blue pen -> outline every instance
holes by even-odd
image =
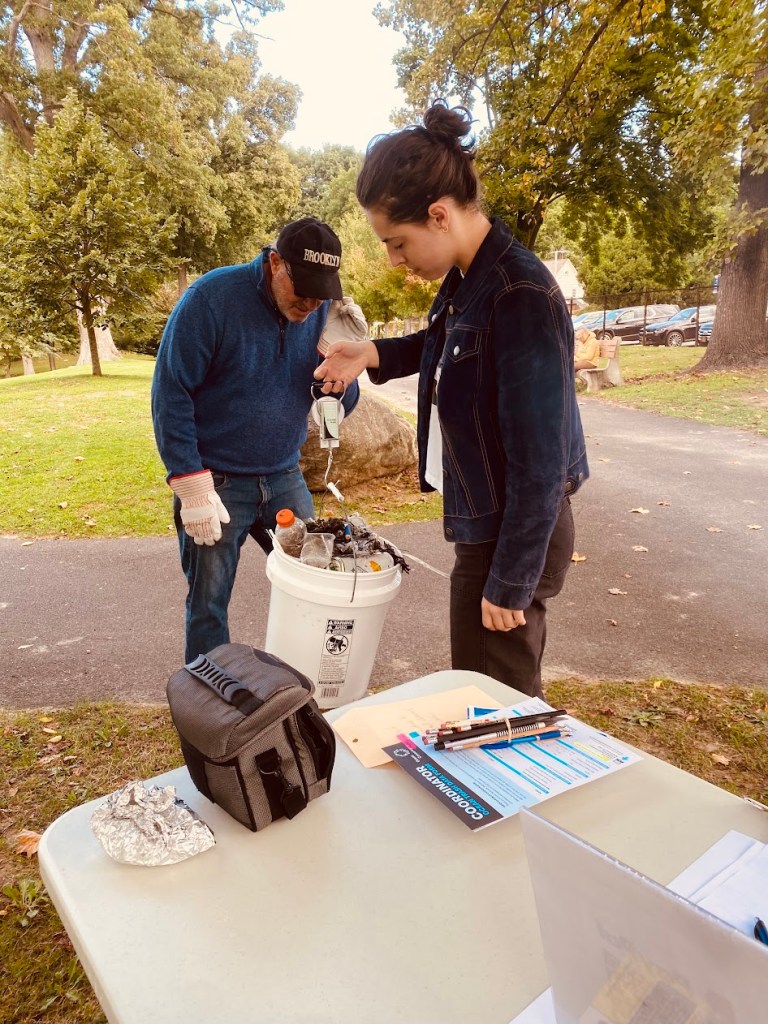
[[[759,941],[768,946],[768,928],[758,916],[755,920],[754,930],[753,928],[754,935]]]
[[[526,742],[537,742],[547,739],[554,739],[570,734],[561,730],[555,730],[538,735],[518,737],[508,740],[489,742],[483,742],[482,737],[471,739],[460,740],[455,742],[446,742],[444,747],[445,751],[459,750],[480,747],[484,749],[499,749]]]
[[[490,744],[483,744],[483,749],[499,749],[526,742],[538,742],[542,740],[559,738],[564,734],[562,730],[555,730],[536,736],[515,738],[511,740],[507,740]]]

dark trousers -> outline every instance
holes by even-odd
[[[480,672],[532,696],[543,696],[541,681],[541,663],[546,640],[546,602],[561,591],[574,549],[574,526],[570,500],[565,498],[547,552],[543,573],[536,588],[532,603],[525,611],[526,624],[508,632],[488,630],[482,625],[481,600],[495,549],[495,541],[475,544],[457,543],[455,564],[451,574],[450,623],[452,668]]]

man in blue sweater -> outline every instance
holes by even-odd
[[[312,399],[313,372],[319,363],[318,345],[322,331],[351,338],[365,336],[365,322],[358,308],[343,299],[338,273],[342,244],[329,226],[311,217],[285,225],[274,247],[268,247],[250,263],[216,269],[199,278],[181,298],[168,320],[158,353],[152,388],[152,415],[157,444],[174,496],[174,512],[183,569],[189,585],[186,607],[186,662],[229,641],[228,608],[242,545],[250,534],[266,553],[273,547],[267,530],[274,529],[276,512],[288,507],[302,520],[313,517],[312,499],[298,465]],[[360,397],[356,382],[343,394],[344,411],[351,412]]]

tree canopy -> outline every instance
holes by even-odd
[[[683,257],[714,238],[717,208],[734,177],[734,141],[741,146],[741,179],[738,215],[732,231],[732,255],[722,273],[718,327],[706,362],[715,363],[721,339],[737,363],[762,358],[767,346],[764,315],[768,281],[756,287],[747,267],[768,266],[761,226],[768,208],[768,182],[764,183],[768,134],[765,97],[767,74],[765,0],[687,0],[673,5],[665,0],[554,0],[546,4],[522,4],[504,0],[480,0],[468,6],[458,0],[392,0],[376,9],[381,22],[401,30],[408,41],[396,58],[399,78],[415,111],[440,94],[484,105],[489,127],[482,135],[478,159],[491,212],[502,214],[531,248],[551,203],[565,197],[582,224],[587,249],[593,249],[613,217],[621,213],[667,275],[684,271]],[[751,290],[749,329],[737,312]],[[747,339],[736,354],[737,335]]]
[[[150,296],[168,268],[168,243],[175,225],[153,209],[137,168],[108,137],[94,114],[85,112],[74,94],[64,101],[52,124],[39,127],[34,157],[21,163],[2,182],[0,202],[0,324],[32,345],[41,338],[51,342],[68,336],[79,313],[89,338],[94,375],[101,373],[94,328],[97,321],[119,320],[133,310],[137,301]],[[9,316],[18,318],[11,327]]]
[[[180,264],[199,270],[236,259],[281,224],[298,196],[299,180],[278,141],[293,122],[298,100],[298,88],[282,79],[261,75],[254,29],[260,15],[283,6],[278,0],[260,0],[237,8],[243,28],[225,33],[223,23],[231,7],[189,0],[64,0],[60,3],[15,0],[0,9],[0,122],[22,151],[33,154],[38,123],[51,125],[67,94],[72,90],[85,110],[94,114],[115,143],[140,166],[145,185],[158,208],[175,217],[176,231],[171,248]]]

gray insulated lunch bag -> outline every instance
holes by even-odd
[[[335,735],[313,700],[314,686],[310,680],[275,656],[242,644],[228,643],[202,655],[172,675],[167,684],[167,695],[174,724],[180,737],[182,753],[193,782],[201,793],[251,830],[258,831],[281,817],[294,818],[312,799],[328,792],[335,755]]]

